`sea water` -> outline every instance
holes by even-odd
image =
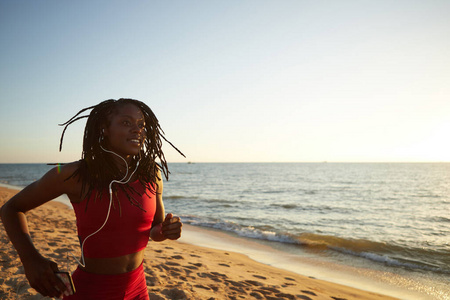
[[[450,299],[450,164],[446,163],[221,163],[200,163],[190,164],[176,163],[169,165],[170,174],[169,181],[164,181],[164,201],[167,212],[172,212],[182,217],[184,223],[197,226],[213,228],[265,243],[271,243],[275,247],[302,256],[312,256],[330,262],[384,274],[380,280],[391,281],[406,288],[420,292],[427,299]],[[51,166],[39,164],[2,164],[0,168],[0,183],[22,187],[41,177]]]

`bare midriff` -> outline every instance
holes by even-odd
[[[81,269],[89,273],[102,274],[120,274],[129,272],[134,270],[141,265],[144,257],[144,250],[141,251],[134,253],[122,256],[110,258],[91,258],[85,257],[85,266]]]

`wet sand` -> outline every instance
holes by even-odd
[[[242,254],[183,242],[183,238],[179,241],[149,242],[146,251],[144,265],[150,299],[296,299],[396,299],[391,297],[325,281],[305,276],[257,262]],[[42,254],[58,263],[61,270],[67,269],[67,252],[72,251],[75,255],[79,254],[74,212],[64,204],[52,201],[27,213],[30,231],[36,247]],[[30,287],[26,279],[19,259],[2,226],[0,232],[0,299],[45,299]],[[18,191],[16,190],[0,187],[0,206]],[[75,271],[76,262],[71,257],[69,266],[70,271]],[[186,226],[187,237],[191,234],[190,229]]]

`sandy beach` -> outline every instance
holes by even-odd
[[[166,241],[159,243],[150,241],[146,251],[144,265],[150,299],[316,299],[394,299],[394,298],[341,285],[290,272],[257,262],[242,254],[189,244],[181,241]],[[73,211],[63,203],[52,201],[27,213],[30,231],[35,245],[43,255],[57,262],[61,270],[67,270],[67,251],[71,251],[76,255],[80,254]],[[0,253],[1,257],[0,274],[0,299],[45,299],[30,287],[26,279],[19,259],[2,226],[0,233]],[[0,206],[18,191],[0,187]],[[73,272],[76,267],[75,261],[71,257],[69,270]]]

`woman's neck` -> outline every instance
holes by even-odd
[[[122,173],[124,174],[131,169],[133,165],[133,161],[131,156],[123,157],[119,157],[115,155],[111,155],[112,159],[113,159],[114,163],[120,172],[124,172]]]

